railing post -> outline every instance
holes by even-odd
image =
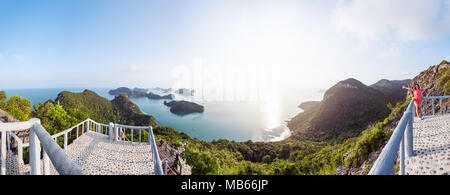
[[[76,138],[78,138],[78,133],[79,135],[78,131],[79,133],[79,125],[75,128],[77,128],[77,132],[76,130],[77,135]]]
[[[42,174],[46,175],[50,175],[50,160],[48,155],[45,151],[44,149],[43,151],[43,171],[44,173]]]
[[[1,166],[0,175],[6,175],[6,131],[2,131],[1,134],[1,160],[0,158]]]
[[[427,101],[423,101],[422,108],[422,116],[426,116],[425,107],[425,102]]]
[[[64,135],[64,149],[67,149],[68,142],[68,138],[67,133],[68,135],[67,131]]]
[[[90,121],[88,120],[86,124],[86,133],[89,132],[90,128],[89,129],[90,124],[89,126]]]
[[[123,127],[120,127],[120,131],[119,136],[120,141],[123,141],[121,140],[126,141],[125,132],[123,131],[125,131]]]
[[[30,174],[33,175],[41,175],[40,154],[41,151],[40,142],[36,134],[33,126],[29,131],[29,138],[30,162],[30,167],[31,169]],[[40,124],[40,120],[39,120],[36,122]]]
[[[119,128],[117,124],[114,124],[114,136],[113,134],[114,138],[114,141],[118,141],[118,128]]]
[[[163,174],[166,175],[167,175],[168,162],[166,158],[163,162]]]
[[[407,123],[404,136],[405,138],[406,155],[406,157],[408,157],[409,158],[414,156],[413,139],[413,123],[414,117],[413,112],[407,112],[408,116],[407,116],[409,119]]]
[[[433,117],[435,115],[434,104],[434,99],[431,99],[432,103],[432,105]]]
[[[113,133],[114,135],[113,130],[113,126],[114,126],[112,122],[110,122],[109,125],[109,135],[110,141],[113,141],[114,138]]]
[[[23,157],[23,149],[22,142],[20,139],[18,142],[17,151],[18,159],[19,163],[20,163],[24,164]]]
[[[141,129],[139,129],[139,144],[141,144]]]
[[[401,140],[400,145],[400,168],[399,175],[405,175],[405,140],[404,142],[405,138],[404,136]]]
[[[131,143],[132,144],[133,144],[133,140],[134,142],[133,137],[133,133],[134,129],[132,128],[130,129],[131,133],[131,141],[130,139]]]
[[[444,114],[442,112],[443,109],[442,108],[442,98],[440,98],[440,115]]]
[[[11,146],[10,148],[11,142],[11,138],[10,131],[8,131],[7,134],[7,151],[10,152],[11,152]]]

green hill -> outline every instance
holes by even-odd
[[[411,79],[399,80],[391,80],[383,79],[369,86],[380,91],[387,95],[390,100],[391,103],[394,104],[398,102],[403,101],[406,96],[407,91],[401,88],[404,86],[408,85],[411,81]]]
[[[122,94],[117,96],[111,101],[98,95],[94,92],[89,90],[85,90],[81,93],[74,93],[66,91],[61,92],[55,100],[55,103],[59,101],[63,108],[69,112],[69,114],[76,116],[81,120],[83,116],[87,116],[96,121],[103,123],[113,122],[131,125],[141,125],[145,126],[149,125],[156,126],[157,124],[153,116],[145,115],[138,107],[138,106],[131,102],[126,95]]]
[[[346,80],[339,82],[325,92],[324,97],[322,101],[312,106],[304,112],[297,115],[288,122],[288,127],[294,132],[290,139],[303,140],[323,141],[333,139],[337,139],[341,141],[347,138],[357,136],[366,127],[372,122],[385,118],[389,113],[389,109],[386,105],[388,104],[388,98],[381,92],[365,85],[357,80],[351,78]]]

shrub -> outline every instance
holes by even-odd
[[[6,94],[3,90],[0,93],[0,109],[2,109],[9,113],[11,115],[16,119],[20,121],[25,121],[29,119],[31,111],[32,106],[31,101],[30,101],[19,96],[11,96],[8,100]]]
[[[195,152],[191,150],[187,149],[181,153],[181,156],[185,159],[186,159],[187,164],[191,165],[192,167],[192,174],[195,175],[214,175],[218,174],[218,169],[219,167],[216,159],[210,156],[209,154],[205,153]]]

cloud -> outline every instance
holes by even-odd
[[[331,15],[332,23],[339,29],[354,35],[363,41],[391,40],[396,41],[428,40],[450,35],[450,12],[448,11],[450,7],[450,0],[370,0],[366,1],[356,0],[344,0],[334,9]]]
[[[139,69],[137,64],[130,64],[129,67],[128,66],[130,72],[137,72],[138,70]]]
[[[400,55],[400,51],[398,47],[396,46],[390,46],[392,47],[388,48],[377,55],[377,57],[382,59],[384,58],[395,57]]]
[[[22,62],[23,61],[23,57],[20,55],[13,55],[16,59],[18,62]]]

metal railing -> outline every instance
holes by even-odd
[[[6,174],[6,146],[7,144],[10,151],[10,139],[6,139],[12,137],[19,140],[18,143],[18,157],[21,161],[23,147],[29,147],[29,153],[30,175],[41,175],[41,143],[43,150],[43,158],[44,174],[49,174],[49,161],[51,160],[56,170],[61,174],[66,174],[79,175],[83,174],[82,169],[71,159],[42,126],[39,119],[34,118],[24,122],[2,123],[0,125],[0,131],[2,135],[1,145],[2,149],[1,154],[1,159],[2,165],[0,174]],[[13,133],[13,131],[23,131],[29,129],[29,143],[24,144],[20,138]]]
[[[415,114],[414,97],[408,105],[408,106],[388,142],[385,146],[377,159],[370,170],[369,175],[390,175],[395,174],[395,161],[397,157],[397,153],[400,152],[400,166],[399,175],[405,175],[405,158],[409,158],[414,156],[413,145],[413,123]],[[426,116],[425,105],[427,100],[432,100],[432,105],[433,115],[435,115],[435,111],[434,100],[439,99],[440,103],[440,114],[444,114],[443,112],[442,99],[450,98],[450,96],[431,96],[429,97],[423,97],[422,111],[424,116]]]
[[[147,131],[148,133],[148,144],[150,144],[151,145],[152,155],[154,163],[155,171],[156,175],[164,175],[164,173],[162,167],[161,160],[159,156],[158,150],[155,139],[154,138],[153,130],[151,126],[133,126],[117,124],[115,124],[109,129],[113,130],[110,134],[110,140],[116,141],[120,141],[129,142],[132,144],[141,144],[143,136],[142,138],[143,131]],[[127,128],[129,131],[128,135],[130,136],[128,140],[127,133]],[[133,133],[137,130],[138,134]],[[112,123],[109,124],[112,125]]]
[[[445,114],[445,111],[443,110],[442,101],[444,99],[450,98],[450,96],[431,96],[429,97],[423,97],[422,100],[423,101],[422,106],[422,114],[425,116],[427,116],[426,109],[426,103],[428,103],[431,99],[432,109],[432,115],[434,116],[436,114],[435,111],[435,100],[439,100],[439,114]]]
[[[130,129],[130,142],[131,144],[142,143],[142,131],[148,131],[148,143],[151,147],[152,154],[155,168],[155,173],[162,176],[163,172],[156,144],[151,126],[132,126],[109,123],[108,125],[96,122],[90,119],[85,120],[72,127],[51,136],[48,133],[42,126],[39,119],[31,119],[25,122],[1,123],[0,120],[1,143],[0,157],[1,167],[0,175],[6,174],[6,150],[11,153],[10,142],[11,138],[18,143],[16,149],[18,161],[24,164],[23,157],[23,152],[24,148],[29,147],[30,169],[31,167],[30,175],[41,175],[40,154],[41,150],[40,146],[42,143],[43,149],[43,174],[47,175],[50,174],[50,160],[59,174],[75,174],[79,175],[83,173],[82,169],[73,161],[68,157],[64,150],[69,146],[69,134],[72,133],[71,138],[75,138],[71,141],[73,141],[83,134],[91,131],[109,136],[110,141],[122,141],[117,130],[121,128],[122,136],[126,137],[126,129]],[[21,138],[14,133],[14,131],[23,131],[29,129],[29,142],[25,143]],[[63,136],[63,149],[58,145],[57,141],[60,136]],[[133,134],[134,131],[139,131],[139,134]]]

